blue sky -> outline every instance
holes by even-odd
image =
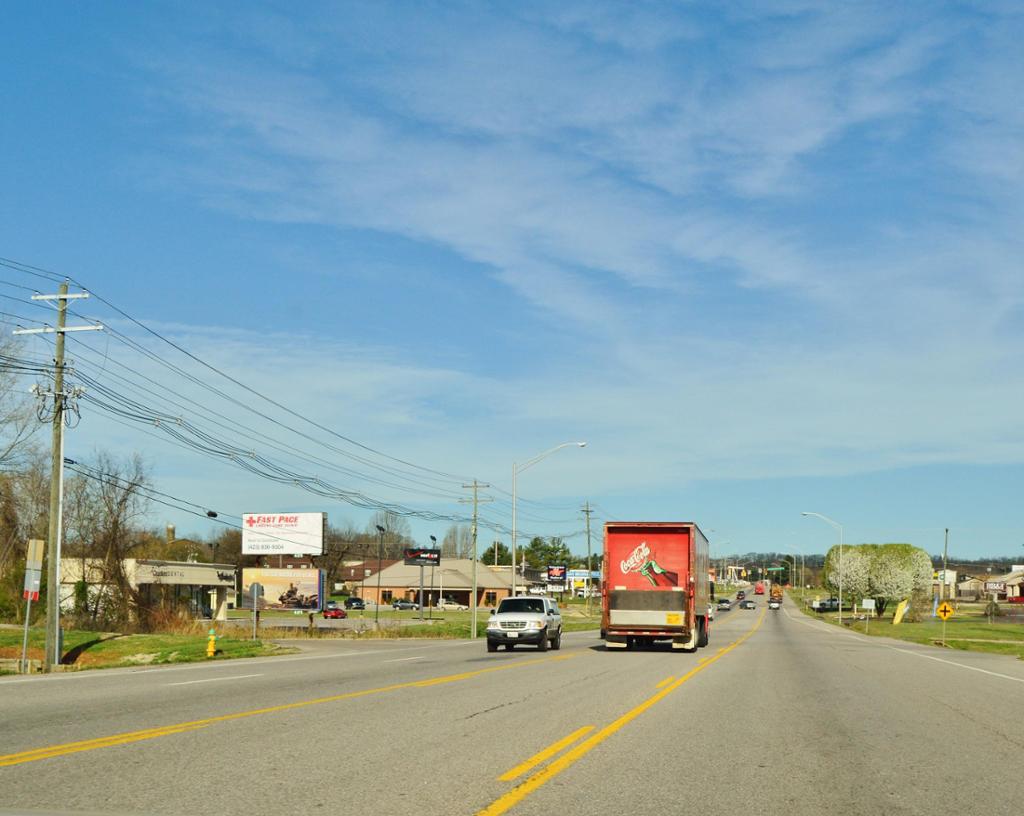
[[[476,477],[509,491],[512,465],[565,440],[586,439],[588,448],[563,450],[521,476],[527,533],[570,534],[583,528],[576,508],[589,498],[603,518],[694,519],[713,532],[722,552],[793,547],[823,552],[833,531],[798,514],[811,509],[843,522],[847,541],[911,541],[935,552],[949,526],[953,551],[964,556],[1024,555],[1020,493],[1024,484],[1022,202],[1024,115],[1020,103],[1022,17],[1016,4],[375,3],[204,5],[39,4],[4,10],[10,37],[2,70],[0,255],[67,275],[248,386],[350,439],[451,476],[401,489],[380,484],[380,457],[331,475],[332,484],[419,511],[458,515],[461,477]],[[255,477],[87,407],[67,454],[87,462],[97,449],[145,452],[159,489],[227,512],[317,508],[362,527],[368,511]],[[272,435],[297,472],[324,476],[310,457],[344,455],[282,429],[283,413],[203,369],[187,369],[231,392],[233,402],[199,390],[118,341],[98,334],[75,339],[82,371],[125,394],[149,375],[189,397],[192,420],[213,409],[260,453]],[[94,300],[80,309],[186,368],[192,364]],[[156,506],[152,519],[203,532],[201,521]],[[416,536],[443,535],[445,523],[413,519]],[[509,524],[506,495],[485,511],[497,524]],[[45,284],[5,269],[4,281],[45,288]],[[271,421],[246,410],[259,402]]]

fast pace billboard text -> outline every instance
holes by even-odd
[[[326,513],[316,512],[314,513],[270,513],[266,514],[252,513],[243,514],[242,547],[243,554],[268,554],[321,555],[323,551],[323,542],[327,519]]]

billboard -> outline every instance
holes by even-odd
[[[564,585],[567,577],[567,566],[563,565],[547,566],[547,584],[555,584]]]
[[[242,595],[239,600],[241,608],[252,608],[252,584],[257,583],[263,586],[263,596],[258,599],[259,610],[319,611],[322,605],[324,572],[318,569],[290,569],[244,568],[242,572]]]
[[[432,548],[414,548],[404,548],[404,564],[414,566],[439,566],[441,559],[441,550]]]
[[[313,513],[277,513],[265,514],[249,513],[243,514],[242,545],[242,553],[261,555],[268,554],[321,555],[323,551],[323,542],[327,519],[326,513],[317,512]]]
[[[136,584],[187,585],[213,587],[235,587],[236,568],[223,565],[211,565],[200,563],[185,563],[154,560],[138,560],[135,567],[134,580]]]

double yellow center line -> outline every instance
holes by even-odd
[[[486,674],[516,668],[569,659],[574,655],[568,654],[514,662],[472,671],[369,689],[228,714],[148,729],[55,745],[0,756],[0,768],[81,752],[121,745],[195,730],[213,724],[318,705],[414,688],[422,688],[466,680]]]
[[[572,765],[612,735],[677,689],[690,679],[736,648],[754,634],[764,620],[767,611],[763,610],[754,626],[743,636],[699,663],[696,667],[676,680],[671,676],[657,685],[661,690],[588,738],[478,812],[477,816],[497,816],[506,812],[526,797]],[[526,771],[542,763],[592,730],[594,726],[587,726],[576,731],[499,777],[500,781],[511,781]]]

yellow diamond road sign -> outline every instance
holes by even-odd
[[[944,621],[951,617],[953,615],[954,611],[953,607],[947,602],[943,602],[938,606],[936,611],[938,616]]]

